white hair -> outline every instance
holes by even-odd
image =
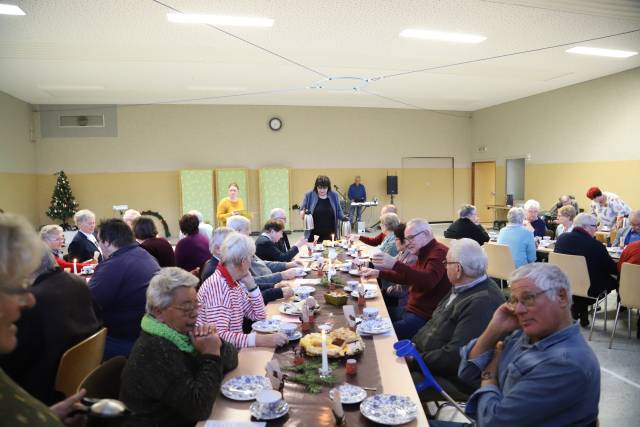
[[[90,219],[94,219],[96,218],[95,214],[91,211],[87,209],[84,209],[80,210],[75,213],[73,218],[76,225],[78,225]]]
[[[514,224],[522,225],[524,220],[524,211],[522,208],[518,207],[513,207],[508,211],[507,218],[509,223]]]
[[[383,215],[387,213],[396,213],[397,215],[397,208],[395,205],[391,204],[387,204],[381,208],[381,215]]]
[[[173,298],[175,289],[182,287],[196,288],[199,282],[198,278],[192,274],[178,267],[166,267],[159,270],[152,278],[147,289],[146,296],[146,311],[151,314],[154,309],[164,309],[171,305]]]
[[[567,309],[571,306],[572,298],[571,290],[569,280],[565,274],[558,266],[548,263],[536,263],[528,263],[517,269],[511,274],[509,282],[512,284],[517,281],[526,279],[530,281],[541,291],[565,289],[569,303]],[[557,301],[557,293],[547,292],[547,297],[553,301]]]
[[[141,216],[140,212],[136,210],[132,209],[127,209],[124,213],[122,217],[122,220],[127,223],[131,222]]]
[[[591,226],[595,227],[597,225],[597,221],[595,217],[593,215],[586,213],[580,213],[575,217],[573,221],[574,227],[578,227],[582,228],[586,226]]]
[[[422,218],[415,218],[408,221],[406,225],[406,229],[410,227],[416,228],[415,232],[421,232],[425,231],[428,236],[432,238],[433,236],[432,228],[427,220]]]
[[[474,240],[466,238],[456,240],[452,240],[449,252],[452,261],[459,262],[466,276],[475,278],[485,274],[488,264],[488,258],[481,246]]]
[[[462,218],[468,218],[472,216],[475,212],[476,211],[476,207],[474,205],[466,204],[460,208],[459,213],[459,217]]]
[[[275,219],[278,215],[280,213],[286,216],[286,213],[284,209],[280,208],[273,208],[270,212],[270,219]]]
[[[201,224],[204,220],[203,214],[200,211],[196,210],[190,210],[187,214],[196,216],[198,219]]]
[[[63,233],[63,229],[59,225],[51,224],[50,225],[46,225],[41,228],[39,233],[42,240],[53,240],[55,236],[56,236]]]
[[[243,260],[252,258],[255,253],[255,244],[253,240],[247,236],[238,232],[233,232],[225,238],[221,247],[221,254],[220,258],[223,265],[227,265],[230,264],[236,266],[240,265]]]
[[[234,215],[227,219],[227,226],[235,231],[242,233],[249,234],[250,230],[250,221],[246,217],[238,215]]]
[[[394,213],[384,213],[380,218],[380,223],[389,231],[394,231],[398,226],[400,222],[399,217]]]
[[[634,218],[640,219],[640,210],[632,210],[629,215],[629,219]]]
[[[228,227],[218,227],[213,231],[210,243],[210,251],[213,255],[214,251],[214,247],[220,247],[227,236],[231,233],[235,232],[234,230]]]
[[[7,289],[11,289],[22,286],[25,280],[31,275],[38,265],[45,250],[43,243],[38,237],[29,223],[22,217],[11,214],[0,214],[0,290]]]
[[[526,201],[524,205],[524,210],[527,211],[531,210],[535,210],[539,211],[540,209],[540,203],[537,201],[533,199],[530,199]]]

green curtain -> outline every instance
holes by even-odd
[[[215,225],[214,216],[213,183],[213,170],[180,170],[181,202],[182,214],[194,209],[200,211],[203,215],[205,221]]]
[[[278,207],[284,209],[287,214],[290,212],[290,205],[289,180],[290,178],[289,169],[283,168],[267,168],[263,169],[259,169],[259,191],[261,211],[260,212],[261,224],[263,224],[268,220],[271,209]],[[287,221],[287,229],[290,229],[291,220]]]

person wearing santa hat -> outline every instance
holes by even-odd
[[[609,192],[603,192],[597,187],[592,187],[588,189],[586,196],[591,200],[591,208],[592,214],[596,216],[601,227],[605,227],[612,228],[619,225],[617,222],[623,217],[629,215],[631,211],[630,207],[616,194]]]

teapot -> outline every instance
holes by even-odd
[[[347,238],[351,233],[351,225],[350,221],[346,220],[348,221],[342,221],[341,228],[341,237],[343,238]]]
[[[312,214],[311,214],[307,211],[304,216],[303,222],[304,224],[304,230],[306,231],[310,231],[314,229],[314,222]]]

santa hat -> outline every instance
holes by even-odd
[[[589,188],[586,194],[587,198],[591,199],[592,200],[597,197],[601,196],[602,194],[601,190],[597,187],[592,187],[590,188]]]

